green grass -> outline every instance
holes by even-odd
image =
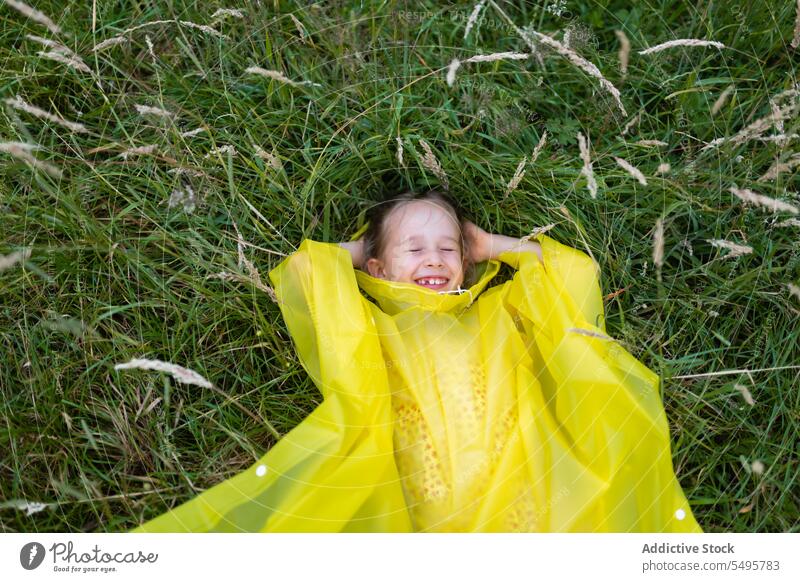
[[[727,190],[734,185],[800,205],[794,169],[772,181],[756,182],[777,158],[784,161],[798,145],[750,141],[699,155],[703,142],[733,134],[770,112],[769,99],[797,82],[793,3],[593,2],[567,2],[570,19],[547,10],[548,3],[497,3],[517,26],[557,35],[571,23],[588,31],[575,47],[619,89],[629,117],[622,117],[598,82],[555,54],[545,54],[543,70],[535,59],[461,65],[453,88],[444,81],[450,60],[482,53],[528,50],[494,7],[487,6],[483,22],[464,40],[464,21],[473,4],[459,5],[458,12],[437,2],[320,2],[318,8],[290,2],[249,3],[246,19],[226,18],[215,26],[228,40],[172,23],[141,28],[128,43],[92,53],[93,45],[150,20],[177,19],[206,24],[220,3],[137,1],[124,11],[116,3],[98,2],[94,31],[91,2],[36,2],[64,31],[57,37],[5,5],[0,5],[0,97],[15,97],[88,127],[84,135],[4,105],[0,110],[0,140],[41,144],[33,154],[63,170],[58,179],[0,152],[0,255],[30,247],[30,259],[0,273],[0,532],[123,531],[159,514],[246,468],[320,403],[319,394],[297,360],[277,305],[253,285],[208,276],[225,271],[239,274],[235,222],[248,244],[245,251],[263,276],[306,237],[326,241],[345,240],[360,226],[366,207],[384,193],[439,185],[435,176],[423,167],[420,137],[430,143],[449,178],[450,189],[484,229],[516,237],[553,222],[550,237],[593,253],[602,267],[603,294],[628,288],[606,302],[608,332],[663,378],[662,393],[671,430],[675,469],[700,524],[708,532],[800,532],[799,301],[784,284],[800,284],[798,228],[774,226],[792,215],[745,206]],[[218,391],[180,384],[156,372],[114,371],[113,365],[137,357],[161,359],[192,368],[214,383]],[[82,57],[101,81],[36,54],[45,49],[25,34],[57,38]],[[600,193],[592,200],[581,172],[576,132],[588,135]],[[505,187],[523,156],[529,156],[546,128],[549,141],[516,190],[504,199]],[[641,57],[636,51],[676,38],[714,39],[729,48],[676,48]],[[188,182],[202,200],[191,213],[167,203],[173,190]],[[652,262],[652,236],[657,219],[664,219],[665,255],[660,282]],[[615,29],[624,30],[632,43],[628,76],[620,76]],[[244,73],[249,65],[278,70],[293,80],[321,84],[294,86]],[[752,246],[754,253],[730,260],[707,239],[725,239]],[[178,114],[174,122],[137,114],[134,104],[162,107]],[[613,155],[627,159],[649,178],[643,187],[614,162]],[[15,499],[48,503],[49,509],[30,515],[9,506]],[[254,154],[256,145],[281,157],[282,169],[274,169]],[[731,83],[737,88],[716,117],[709,113],[715,100]],[[121,158],[124,149],[156,143],[157,153]],[[201,170],[204,176],[187,178],[167,172],[177,166]],[[667,148],[632,146],[639,139],[666,140]],[[756,405],[747,405],[734,384],[747,385]],[[404,168],[396,159],[396,137],[404,139]],[[211,149],[228,145],[237,153],[206,156]],[[622,137],[622,127],[637,114],[641,121]],[[766,466],[761,476],[748,469],[756,458]],[[784,123],[787,135],[800,129],[794,117]],[[308,34],[303,40],[289,13],[294,13]],[[191,138],[179,134],[200,127],[207,130]],[[147,50],[146,34],[153,40],[155,63]],[[666,161],[671,172],[654,173]]]

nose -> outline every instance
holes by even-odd
[[[427,253],[425,260],[425,264],[428,266],[433,266],[440,267],[444,265],[444,261],[443,260],[440,252],[436,250]]]

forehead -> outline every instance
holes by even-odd
[[[423,200],[417,200],[402,204],[392,210],[387,219],[391,237],[396,239],[419,238],[426,233],[442,234],[456,240],[459,233],[459,225],[452,212],[435,202]]]

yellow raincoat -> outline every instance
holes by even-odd
[[[302,364],[324,396],[323,402],[249,469],[134,530],[144,532],[209,531],[338,532],[702,532],[673,471],[667,420],[658,389],[658,377],[605,333],[601,293],[594,263],[586,254],[540,234],[544,264],[531,251],[509,251],[477,265],[477,282],[462,294],[441,294],[417,285],[377,279],[353,267],[350,252],[336,244],[307,240],[269,274]],[[484,291],[502,262],[516,269],[513,279]],[[362,297],[359,287],[378,303]]]

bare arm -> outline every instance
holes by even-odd
[[[518,250],[531,252],[535,252],[543,264],[543,259],[540,242],[534,241],[526,241],[521,244],[520,239],[498,234],[491,234],[489,246],[489,258],[494,259],[500,254],[507,251],[516,251]]]
[[[363,260],[363,238],[356,241],[338,243],[338,245],[350,251],[351,256],[354,268],[362,269]]]
[[[470,242],[472,260],[476,263],[486,260],[494,259],[500,254],[506,251],[531,251],[536,253],[539,259],[543,264],[543,257],[540,243],[536,241],[526,241],[521,244],[520,239],[499,234],[493,234],[481,229],[472,223],[469,223],[465,229],[465,236]]]

